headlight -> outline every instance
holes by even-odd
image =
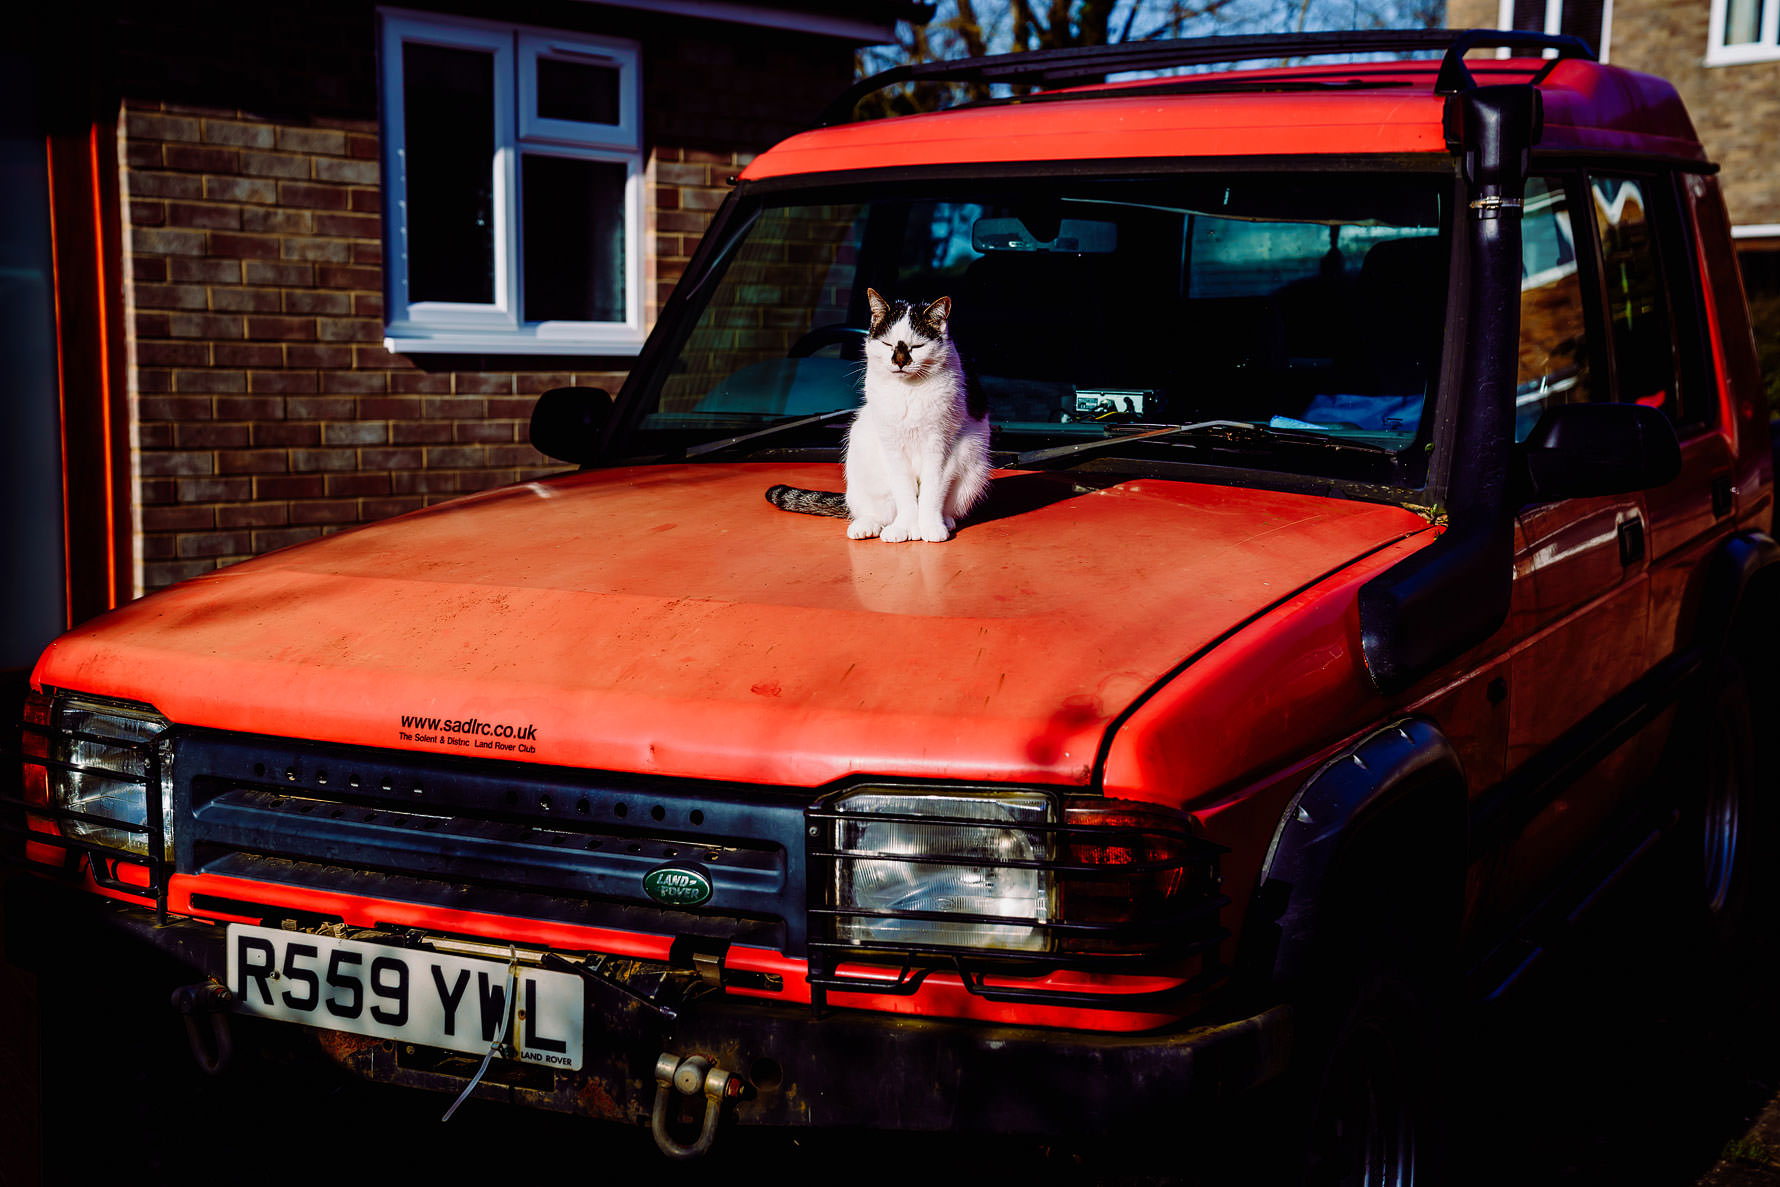
[[[897,793],[869,790],[843,796],[833,804],[835,938],[856,945],[916,945],[1032,952],[1046,950],[1055,889],[1051,871],[1053,802],[1042,793]]]
[[[816,947],[850,949],[865,959],[972,951],[1027,959],[1122,958],[1165,952],[1184,953],[1217,941],[1220,936],[1219,845],[1194,836],[1188,818],[1165,806],[1082,795],[1057,798],[1037,790],[908,789],[866,788],[811,809],[812,870],[825,891],[811,929]]]
[[[149,819],[149,795],[159,799],[163,854],[171,850],[171,824],[161,763],[155,761],[158,738],[170,723],[148,705],[64,693],[53,700],[46,781],[48,806],[68,814],[57,817],[64,835],[147,856]]]

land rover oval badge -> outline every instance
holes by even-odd
[[[698,906],[711,899],[713,888],[710,879],[701,869],[692,866],[666,865],[652,870],[644,876],[643,885],[648,896],[661,904],[673,906]]]

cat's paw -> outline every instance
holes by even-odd
[[[946,516],[942,519],[947,532],[955,532],[957,524],[956,518],[950,516]]]
[[[879,538],[884,542],[893,543],[904,542],[917,538],[918,533],[912,525],[898,521],[883,528],[879,534]]]
[[[868,520],[857,519],[850,521],[846,532],[849,538],[854,540],[867,539],[879,536],[881,528],[879,524]]]
[[[919,534],[921,539],[928,542],[943,542],[949,539],[951,535],[951,525],[949,521],[944,523],[932,523],[922,527]]]

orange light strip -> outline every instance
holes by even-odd
[[[100,375],[100,433],[102,438],[104,499],[105,547],[107,574],[106,606],[114,609],[118,602],[112,403],[108,300],[107,296],[106,255],[99,155],[99,124],[95,121],[90,130],[89,149],[93,210]]]
[[[62,509],[62,523],[64,574],[64,627],[72,627],[73,595],[67,445],[67,415],[64,364],[64,348],[59,257],[59,237],[56,224],[56,210],[54,140],[46,136],[46,177],[50,226],[52,289],[52,304],[56,335],[55,346]]]

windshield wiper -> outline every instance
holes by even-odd
[[[1217,444],[1238,447],[1268,447],[1280,444],[1356,452],[1389,457],[1394,455],[1390,449],[1369,443],[1337,439],[1309,431],[1271,428],[1249,422],[1220,419],[1140,430],[1029,451],[1014,456],[1008,468],[1020,468],[1142,440],[1199,436],[1215,438]],[[822,424],[854,414],[857,409],[850,407],[777,422],[747,433],[686,447],[682,456],[687,459],[710,455],[810,426]]]
[[[1275,445],[1310,446],[1334,450],[1358,452],[1389,457],[1395,456],[1388,448],[1364,442],[1336,439],[1317,433],[1259,426],[1251,422],[1227,420],[1206,421],[1121,434],[1030,451],[1017,455],[1008,468],[1019,468],[1085,453],[1100,451],[1138,440],[1157,440],[1187,436],[1214,437],[1217,444],[1239,447],[1270,447]]]
[[[852,416],[857,409],[849,407],[814,415],[776,422],[763,428],[739,435],[688,447],[682,457],[689,459],[727,450],[735,446],[777,435],[808,426],[820,424],[845,416]]]

